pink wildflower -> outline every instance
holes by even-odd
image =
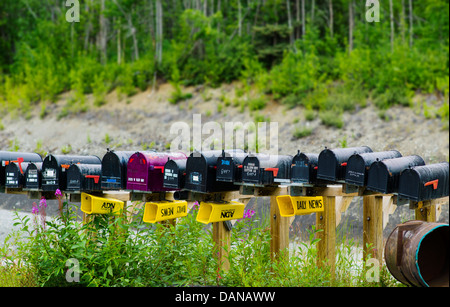
[[[62,194],[60,190],[61,189],[57,189],[55,192],[55,196],[58,198],[62,196]]]

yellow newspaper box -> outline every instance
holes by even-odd
[[[238,219],[242,219],[244,214],[245,204],[234,201],[230,202],[219,203],[207,202],[201,202],[199,211],[196,220],[199,222],[206,224],[216,222],[226,221],[231,220]]]
[[[324,209],[323,197],[312,197],[296,196],[285,195],[276,197],[279,208],[281,216],[285,217],[289,217],[297,215],[305,215],[317,212],[321,212],[325,210]]]
[[[147,202],[145,205],[144,212],[143,221],[147,223],[154,223],[186,216],[187,214],[187,201],[165,201]]]
[[[124,206],[124,202],[116,199],[104,198],[91,195],[86,193],[81,193],[81,209],[83,213],[90,214],[107,214],[111,213],[117,216],[123,210]]]

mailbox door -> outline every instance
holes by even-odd
[[[318,154],[306,153],[298,153],[293,159],[291,173],[291,181],[295,183],[315,183],[317,180],[317,176]]]
[[[25,187],[26,189],[39,190],[41,187],[41,175],[42,163],[40,162],[35,163],[31,162],[28,166],[26,171],[25,178]]]
[[[164,167],[164,177],[163,186],[168,189],[177,190],[183,189],[185,184],[186,168],[186,160],[169,160]]]
[[[261,182],[260,175],[260,163],[259,159],[255,156],[250,156],[250,155],[245,158],[245,159],[243,163],[242,176],[242,181],[245,183],[255,184],[259,184]]]
[[[67,173],[67,190],[70,191],[81,191],[82,189],[82,174],[80,169],[78,165],[77,164],[73,164],[68,168]]]
[[[61,172],[61,168],[56,158],[54,157],[50,159],[48,155],[45,159],[43,163],[42,174],[42,189],[45,191],[56,191],[56,189],[66,190],[64,184],[64,189],[62,189],[60,185],[60,181],[66,181],[66,177],[62,178]],[[64,167],[64,175],[66,174],[66,170]]]
[[[5,186],[9,188],[22,188],[24,187],[25,179],[25,173],[27,166],[28,168],[28,163],[20,163],[12,162],[7,165],[5,169],[6,175],[6,179]]]
[[[126,189],[127,179],[127,166],[129,159],[135,152],[125,151],[116,152],[114,151],[108,151],[105,155],[102,160],[101,188],[104,190],[122,190]]]
[[[132,190],[147,191],[148,185],[148,162],[146,157],[140,153],[134,153],[130,158],[128,162],[127,169],[127,189]]]

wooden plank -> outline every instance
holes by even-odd
[[[340,224],[342,213],[344,213],[348,208],[353,199],[353,196],[337,196],[336,199],[336,207],[335,205],[336,213],[336,226]]]
[[[276,201],[276,196],[270,196],[270,218],[271,250],[271,256],[272,260],[273,260],[279,257],[283,251],[288,250],[289,244],[289,234],[290,218],[285,217],[281,217],[278,205]]]
[[[365,260],[369,258],[374,258],[378,260],[381,266],[382,263],[383,247],[383,196],[364,196],[363,201],[363,256]]]
[[[335,267],[336,245],[336,197],[330,196],[324,196],[324,211],[322,212],[316,213],[316,229],[321,231],[316,234],[316,236],[319,240],[317,245],[318,249],[318,253],[317,264],[320,268],[326,265],[330,266],[333,275],[334,277]]]
[[[418,220],[430,222],[436,222],[439,218],[440,215],[442,211],[442,204],[439,203],[439,201],[434,201],[434,199],[431,203],[424,207],[419,204],[419,206],[415,211],[415,219]]]
[[[224,222],[216,222],[212,224],[214,245],[213,254],[217,258],[219,267],[220,270],[228,271],[230,267],[228,256],[228,250],[230,246],[231,242],[231,233],[224,224]]]

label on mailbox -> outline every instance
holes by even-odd
[[[187,201],[163,201],[147,202],[145,205],[144,212],[143,221],[147,223],[155,223],[161,221],[173,219],[186,216],[187,214]]]
[[[231,220],[238,219],[242,219],[244,214],[245,204],[234,201],[230,201],[232,202],[219,203],[205,202],[201,202],[199,211],[196,220],[199,222],[206,224],[216,222],[226,221]]]
[[[281,216],[286,217],[290,217],[296,215],[305,215],[317,212],[324,212],[323,196],[313,197],[298,196],[300,197],[293,196],[287,195],[284,196],[278,196],[277,201],[279,208]]]
[[[118,215],[122,211],[124,206],[124,202],[119,200],[99,197],[90,195],[91,194],[83,193],[81,195],[81,208],[82,212],[89,214],[110,214]]]

